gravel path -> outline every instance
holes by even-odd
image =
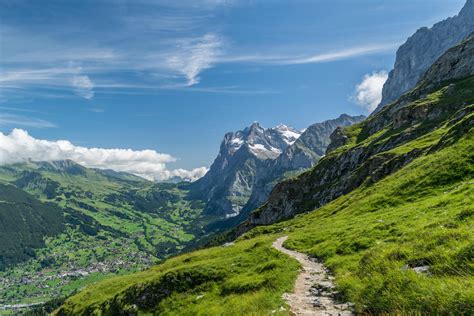
[[[289,236],[284,236],[276,240],[272,245],[276,249],[298,260],[302,266],[302,270],[298,276],[295,284],[293,293],[285,293],[284,298],[289,306],[293,315],[339,315],[343,316],[348,315],[353,315],[350,304],[336,302],[333,297],[335,293],[333,279],[329,274],[325,267],[305,254],[284,248],[283,243]]]

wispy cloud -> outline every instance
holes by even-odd
[[[20,129],[15,129],[9,134],[4,134],[0,132],[0,165],[32,161],[50,161],[70,159],[87,167],[103,169],[111,169],[117,171],[128,172],[152,180],[162,181],[177,176],[188,180],[193,181],[203,176],[207,171],[207,167],[202,167],[191,170],[177,169],[173,170],[167,169],[167,164],[175,162],[176,158],[168,154],[159,153],[154,150],[110,149],[104,148],[92,148],[77,146],[66,140],[51,141],[42,139],[37,139],[29,135],[27,131]]]
[[[331,62],[341,60],[388,51],[392,51],[398,47],[400,43],[383,43],[379,44],[369,44],[361,46],[357,46],[340,49],[334,49],[310,55],[302,55],[297,53],[291,54],[259,54],[237,55],[233,55],[223,56],[219,61],[222,63],[251,63],[277,65],[289,65],[306,64]]]
[[[90,79],[87,75],[74,75],[72,78],[71,82],[73,87],[75,88],[76,94],[86,99],[91,99],[94,95],[94,90],[93,92],[94,85]]]
[[[23,25],[8,24],[6,19],[0,22],[0,36],[5,44],[2,48],[2,58],[0,62],[0,87],[3,98],[20,93],[50,97],[79,97],[89,100],[103,93],[149,93],[156,90],[182,88],[196,91],[214,93],[260,93],[264,90],[252,91],[221,87],[209,87],[205,77],[205,70],[229,64],[238,64],[243,66],[268,65],[279,66],[331,62],[394,49],[398,44],[361,44],[357,46],[322,50],[310,43],[290,48],[274,44],[257,48],[250,44],[238,43],[224,34],[224,29],[214,26],[216,10],[239,2],[234,0],[185,0],[181,1],[165,0],[158,1],[138,0],[133,2],[123,1],[117,2],[97,1],[97,14],[109,13],[106,18],[93,19],[87,14],[95,30],[93,34],[84,29],[82,22],[86,13],[70,21],[54,16],[47,27],[33,23],[29,29]],[[62,11],[71,9],[61,6]]]
[[[381,44],[362,46],[353,47],[336,51],[331,51],[310,56],[306,57],[298,58],[291,58],[281,61],[282,64],[302,64],[315,63],[328,62],[351,58],[363,55],[366,55],[380,52],[394,49],[394,48],[398,47],[398,44],[391,43],[389,44]]]
[[[186,85],[191,86],[200,82],[199,74],[204,70],[213,66],[221,52],[222,42],[216,34],[209,33],[199,38],[195,38],[187,40],[182,40],[178,43],[176,52],[167,58],[167,64],[169,68],[176,72],[181,73],[186,77],[187,81]]]
[[[62,90],[66,93],[68,89],[77,95],[88,100],[92,99],[97,91],[108,94],[113,93],[141,93],[149,93],[153,90],[163,90],[187,88],[198,92],[221,93],[268,93],[268,90],[251,91],[247,90],[243,91],[235,87],[195,87],[201,80],[201,75],[204,70],[212,68],[222,64],[252,64],[280,66],[332,62],[392,50],[399,44],[373,44],[323,52],[311,55],[291,54],[265,54],[231,55],[230,48],[224,49],[225,40],[219,34],[209,33],[202,36],[177,40],[173,45],[173,50],[168,48],[162,52],[138,57],[130,55],[120,54],[110,55],[99,63],[89,63],[84,60],[74,62],[70,61],[62,67],[28,69],[28,68],[11,69],[0,73],[0,87],[5,90],[31,87]],[[121,73],[140,74],[139,78],[126,78],[115,75]],[[92,81],[89,74],[95,74],[102,79]],[[37,60],[35,67],[45,64]],[[146,82],[140,82],[147,73]],[[78,63],[82,66],[73,66]]]
[[[48,121],[36,118],[33,118],[25,116],[13,114],[4,113],[0,113],[0,127],[17,126],[27,127],[42,128],[51,128],[56,126]]]
[[[42,87],[50,89],[63,89],[72,88],[76,94],[87,99],[93,98],[94,94],[93,90],[94,85],[88,76],[81,74],[81,67],[53,67],[51,68],[29,69],[14,69],[0,73],[0,89],[6,90],[11,89],[19,89],[27,87]]]

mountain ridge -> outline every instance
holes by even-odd
[[[205,212],[225,218],[237,217],[242,211],[244,216],[264,199],[276,180],[282,178],[286,172],[296,172],[312,166],[317,161],[329,142],[330,131],[340,125],[344,126],[362,120],[362,116],[352,117],[344,113],[339,118],[312,125],[303,132],[282,124],[272,128],[265,129],[255,122],[241,131],[226,133],[220,147],[219,153],[205,176],[191,184],[191,198],[197,198],[206,202]]]
[[[456,81],[474,75],[474,36],[469,36],[467,39],[450,49],[434,63],[420,82],[417,88],[363,122],[342,130],[336,130],[332,136],[335,145],[329,147],[329,154],[314,168],[306,172],[296,179],[283,181],[274,188],[266,204],[251,214],[247,222],[240,227],[243,232],[256,225],[267,225],[319,207],[342,195],[346,194],[368,181],[375,182],[409,163],[417,157],[426,153],[427,148],[414,150],[400,155],[384,153],[423,132],[423,128],[436,128],[446,113],[464,107],[466,101],[461,99],[463,95],[455,96],[463,86],[457,87]],[[399,129],[405,128],[405,132],[391,136],[383,141],[370,146],[365,145],[353,146],[354,142],[363,142],[390,128]],[[435,108],[430,107],[431,100],[444,99],[457,100],[451,105],[439,106]],[[428,95],[446,82],[453,82],[446,86],[440,95]],[[414,128],[410,131],[406,126],[422,124],[418,131]],[[313,197],[310,201],[305,197],[309,194]],[[419,99],[424,101],[413,102]]]

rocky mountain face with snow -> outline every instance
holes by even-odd
[[[293,176],[312,167],[324,156],[326,149],[330,143],[330,137],[336,128],[346,127],[364,120],[366,116],[350,116],[346,114],[342,114],[338,118],[314,124],[308,127],[294,143],[290,145],[275,159],[267,162],[264,173],[260,179],[255,185],[252,195],[244,208],[247,211],[251,211],[263,204],[265,202],[274,186],[281,180],[289,176]]]
[[[458,15],[437,23],[430,28],[425,27],[421,28],[413,35],[398,49],[395,64],[383,88],[382,95],[382,100],[380,104],[374,112],[378,112],[384,106],[396,100],[404,93],[412,89],[428,69],[442,54],[468,36],[474,29],[474,0],[467,0],[465,5]]]
[[[222,217],[232,217],[238,215],[251,196],[254,185],[260,176],[260,170],[265,170],[266,160],[273,160],[280,156],[283,151],[297,140],[302,132],[283,125],[268,129],[264,129],[258,123],[254,123],[243,130],[226,134],[221,144],[219,153],[206,175],[192,184],[192,196],[204,200],[206,204],[205,212]]]
[[[219,154],[204,177],[192,184],[191,197],[200,199],[206,202],[205,212],[214,215],[226,218],[235,217],[243,211],[249,212],[266,199],[273,186],[289,172],[295,172],[309,168],[315,164],[324,153],[329,142],[329,136],[337,126],[346,126],[362,120],[363,116],[353,117],[346,115],[342,115],[337,119],[312,125],[303,132],[282,124],[272,128],[266,129],[255,123],[241,131],[226,134],[221,144]]]

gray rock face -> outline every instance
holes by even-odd
[[[364,116],[353,117],[343,114],[339,118],[312,125],[303,132],[281,124],[273,128],[265,129],[255,123],[241,131],[226,134],[220,148],[220,152],[205,176],[191,185],[192,197],[203,199],[206,203],[205,213],[227,218],[238,216],[243,210],[246,214],[259,206],[266,200],[271,190],[277,182],[285,177],[288,172],[299,172],[311,167],[323,156],[329,141],[329,137],[333,130],[339,126],[345,126],[353,124],[362,120]]]
[[[474,75],[474,31],[462,41],[455,46],[446,51],[439,59],[435,61],[428,71],[427,70],[420,81],[419,81],[415,90],[405,94],[394,104],[381,110],[380,112],[387,112],[388,115],[395,115],[394,124],[395,127],[403,124],[407,118],[405,111],[398,111],[408,103],[418,98],[423,97],[426,92],[430,91],[448,81],[462,79]],[[409,115],[417,115],[417,113],[412,113]],[[375,119],[372,124],[379,121]]]
[[[449,49],[461,41],[474,31],[474,0],[467,0],[465,5],[458,15],[437,23],[432,28],[422,27],[404,43],[397,51],[394,69],[389,73],[389,77],[384,85],[382,93],[382,100],[380,104],[374,112],[377,113],[384,106],[398,99],[401,95],[415,87],[426,71],[439,57]]]
[[[274,168],[284,171],[306,169],[312,167],[325,153],[326,149],[330,143],[330,136],[336,128],[348,126],[359,122],[366,118],[363,116],[350,116],[346,114],[342,114],[336,119],[329,120],[309,126],[293,145],[289,146],[275,161]]]
[[[463,41],[454,47],[448,50],[443,56],[439,58],[425,74],[419,84],[426,90],[430,90],[434,86],[440,85],[443,81],[447,81],[455,79],[461,79],[470,76],[474,74],[474,31]]]

